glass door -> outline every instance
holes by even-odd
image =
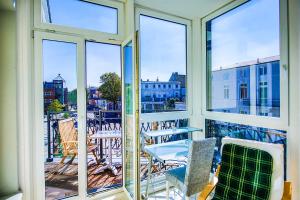
[[[139,199],[139,173],[138,166],[139,158],[138,151],[139,137],[137,137],[139,132],[139,91],[139,78],[138,68],[136,64],[136,48],[135,37],[132,37],[124,42],[122,46],[123,82],[122,88],[123,96],[123,123],[124,129],[123,135],[124,141],[124,157],[123,161],[124,171],[124,188],[126,192],[131,199]]]

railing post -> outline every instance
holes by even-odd
[[[48,144],[47,142],[48,148],[48,156],[46,161],[48,162],[52,162],[53,160],[53,158],[51,158],[51,136],[50,123],[51,117],[49,112],[47,110],[47,136]]]
[[[103,157],[103,141],[101,138],[99,142],[100,142],[100,158],[102,161]],[[100,131],[102,131],[102,112],[100,109],[99,114],[99,121]]]

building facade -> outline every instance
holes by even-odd
[[[68,103],[68,88],[66,88],[65,84],[65,80],[62,78],[60,74],[58,74],[58,76],[50,82],[45,82],[43,83],[44,89],[44,111],[47,112],[47,109],[50,104],[56,99],[63,105],[67,105]]]
[[[152,81],[147,80],[145,81],[141,80],[141,100],[142,112],[146,113],[148,112],[152,112],[176,110],[185,110],[186,108],[185,102],[186,96],[186,75],[181,75],[177,73],[179,72],[174,72],[170,77],[169,81],[158,81],[160,80]]]
[[[280,72],[279,68],[280,64],[279,55],[248,62],[236,64],[236,65],[222,69],[214,70],[211,73],[211,82],[210,89],[212,97],[209,106],[208,104],[209,110],[224,112],[234,113],[249,114],[265,116],[271,116],[276,117],[280,116]]]

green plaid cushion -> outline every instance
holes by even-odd
[[[215,191],[214,200],[268,200],[270,195],[272,173],[273,169],[273,160],[270,154],[266,152],[261,150],[244,147],[239,145],[231,144],[225,144],[223,147],[221,169],[219,174],[218,183]]]

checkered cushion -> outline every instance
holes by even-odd
[[[273,160],[270,154],[264,151],[241,146],[233,144],[225,144],[223,147],[221,169],[219,175],[219,180],[215,191],[214,200],[268,200],[270,195],[271,186],[271,182],[273,167]]]

